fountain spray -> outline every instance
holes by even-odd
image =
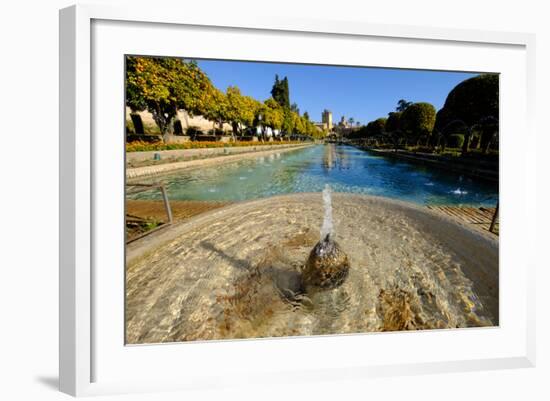
[[[321,237],[310,253],[303,271],[303,283],[305,287],[314,287],[322,289],[333,289],[342,285],[348,275],[350,265],[346,254],[334,239],[334,230],[332,214],[332,202],[331,191],[328,183],[323,191],[324,217],[320,232]]]
[[[328,235],[333,237],[333,232],[332,209],[332,203],[330,186],[327,183],[322,193],[323,197],[324,209],[324,217],[320,232],[320,238],[324,238]]]

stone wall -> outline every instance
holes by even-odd
[[[206,133],[210,130],[218,127],[214,122],[204,118],[203,116],[191,116],[184,110],[179,110],[177,116],[181,123],[182,127],[184,131],[190,127],[194,127]],[[144,111],[136,113],[139,114],[145,127],[156,127],[156,124],[153,118],[151,113],[147,111]],[[226,132],[231,132],[232,128],[230,124],[224,123],[223,126],[223,130]],[[130,120],[130,115],[131,111],[129,107],[126,107],[126,121]]]
[[[237,154],[271,150],[308,146],[311,144],[282,144],[280,145],[269,145],[247,146],[230,147],[208,148],[182,149],[158,151],[130,152],[126,152],[126,162],[129,164],[142,162],[150,160],[155,160],[155,154],[158,154],[162,160],[191,159],[200,158],[233,154]]]
[[[126,175],[128,182],[133,182],[136,180],[144,177],[167,173],[176,170],[184,168],[192,168],[223,163],[229,163],[237,161],[243,158],[270,155],[274,157],[274,153],[280,153],[302,148],[313,145],[310,143],[305,144],[271,145],[218,148],[193,149],[145,152],[132,152],[126,153]],[[154,164],[158,162],[160,157],[160,164]]]

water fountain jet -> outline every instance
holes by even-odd
[[[320,241],[314,246],[310,253],[303,271],[303,282],[305,287],[312,287],[326,290],[336,288],[343,284],[348,275],[350,267],[348,257],[337,242],[333,239],[334,235],[334,229],[332,215],[332,205],[331,192],[328,183],[323,191],[324,211],[325,211],[324,218],[320,233],[321,237]]]

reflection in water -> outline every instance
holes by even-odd
[[[336,148],[336,152],[338,163],[339,168],[343,170],[349,169],[351,164],[349,158],[351,154],[347,152],[347,148],[342,146],[337,146],[333,144],[329,145],[332,146]]]
[[[345,147],[341,146],[337,146],[334,144],[326,144],[324,147],[323,166],[325,170],[329,171],[336,168],[341,170],[350,169],[349,152],[347,152]]]
[[[336,158],[335,151],[335,147],[331,144],[326,145],[324,148],[323,166],[326,170],[330,170],[334,168],[335,158]]]

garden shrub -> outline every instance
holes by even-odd
[[[148,144],[152,144],[157,143],[162,141],[161,137],[157,135],[145,135],[127,134],[126,138],[126,142],[129,143],[138,142]]]
[[[252,146],[256,147],[261,146],[276,145],[299,144],[304,144],[300,141],[262,142],[244,141],[224,143],[225,142],[213,141],[189,142],[167,144],[161,141],[158,141],[150,143],[142,140],[135,140],[126,144],[126,152],[147,151],[178,150],[183,149],[215,148],[234,147]],[[134,139],[137,136],[133,136]]]
[[[197,127],[195,126],[189,126],[186,131],[186,135],[191,137],[191,139],[195,139],[195,137],[205,134]]]

